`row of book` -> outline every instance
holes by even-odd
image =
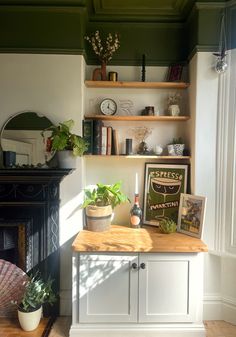
[[[102,120],[94,120],[83,120],[83,136],[88,144],[88,150],[84,154],[101,155],[119,155],[119,146],[117,130],[114,129],[110,126],[105,126]]]

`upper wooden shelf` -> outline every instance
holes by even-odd
[[[110,116],[100,115],[88,115],[83,117],[86,119],[100,120],[109,121],[186,121],[190,119],[190,116],[139,116],[124,116],[114,115]]]
[[[116,81],[117,82],[109,81],[90,81],[86,80],[85,83],[86,87],[91,88],[129,88],[158,89],[184,89],[188,87],[190,83],[180,82],[136,82]]]

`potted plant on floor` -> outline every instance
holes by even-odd
[[[85,189],[85,199],[82,207],[86,209],[86,221],[88,230],[95,231],[104,231],[109,230],[111,222],[113,209],[118,205],[125,202],[129,201],[128,197],[121,191],[121,181],[111,185],[105,185],[100,183],[96,184],[96,187],[92,189]]]
[[[177,138],[173,138],[173,139],[171,143],[167,145],[168,153],[171,156],[183,156],[183,152],[185,148],[185,143],[184,145],[183,141],[181,137]]]
[[[41,133],[44,138],[45,131],[51,131],[51,136],[47,138],[47,143],[50,143],[50,146],[48,146],[48,150],[57,151],[59,164],[60,168],[76,168],[76,156],[82,156],[87,149],[88,145],[84,138],[71,132],[75,122],[71,119],[60,123],[56,126],[53,125],[46,129]]]
[[[49,278],[45,282],[39,275],[37,272],[34,276],[30,276],[30,278],[26,285],[24,293],[20,303],[16,303],[18,308],[18,316],[19,322],[23,330],[30,331],[34,330],[38,327],[40,320],[42,316],[42,305],[47,303],[51,305],[56,302],[56,296],[52,288],[53,280]]]

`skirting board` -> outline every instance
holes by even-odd
[[[203,305],[203,320],[222,320],[222,299],[220,295],[221,294],[210,294],[204,296]]]
[[[232,324],[236,325],[236,306],[235,299],[229,298],[222,297],[222,319]]]
[[[135,324],[125,325],[121,323],[116,325],[112,324],[103,325],[93,324],[94,325],[80,324],[72,325],[70,332],[70,337],[144,337],[142,336],[149,337],[205,337],[205,329],[203,324],[184,324],[176,325],[178,324],[153,325]]]

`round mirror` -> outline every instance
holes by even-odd
[[[39,166],[46,165],[47,162],[51,160],[54,155],[47,146],[47,139],[50,135],[52,131],[45,132],[43,138],[40,132],[52,125],[52,122],[47,118],[41,114],[29,111],[25,111],[16,114],[7,120],[2,129],[1,136],[1,145],[3,152],[4,166],[9,167],[17,165],[27,165]]]

